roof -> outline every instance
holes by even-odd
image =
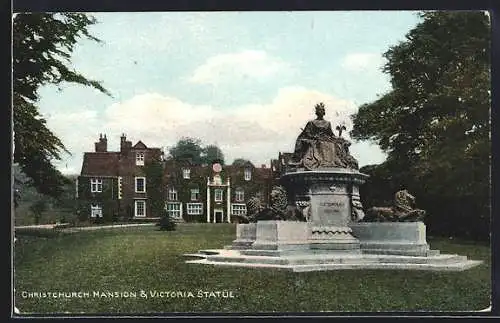
[[[211,176],[213,173],[211,165],[191,165],[185,161],[178,161],[170,159],[165,162],[165,178],[175,174],[179,174],[180,169],[187,167],[191,170],[191,176]],[[265,179],[272,178],[272,168],[261,168],[255,167],[251,164],[247,164],[243,166],[226,165],[222,166],[222,170],[226,175],[231,177],[235,176],[239,173],[241,173],[248,167],[252,168],[254,173],[257,178]]]
[[[82,168],[81,173],[82,176],[88,175],[99,176],[117,176],[118,167],[119,159],[119,152],[85,152],[84,155]]]
[[[137,149],[147,149],[147,147],[143,142],[139,140],[132,148]]]

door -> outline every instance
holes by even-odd
[[[223,221],[223,211],[221,210],[214,210],[214,213],[215,223],[222,223]]]

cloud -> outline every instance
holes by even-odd
[[[290,66],[280,59],[269,56],[265,51],[251,50],[245,50],[235,53],[231,53],[221,54],[208,58],[203,65],[199,66],[188,79],[189,82],[201,84],[216,84],[222,82],[233,82],[239,80],[254,78],[260,79],[269,77],[285,71],[290,71]]]
[[[356,111],[356,107],[351,101],[336,97],[329,94],[299,86],[281,88],[270,102],[263,104],[249,104],[231,108],[206,105],[194,105],[180,100],[174,97],[153,93],[137,95],[127,100],[112,104],[100,115],[92,111],[85,110],[54,116],[51,120],[49,126],[54,127],[74,154],[69,165],[67,160],[58,164],[67,172],[80,168],[84,151],[92,151],[100,133],[107,133],[109,151],[119,151],[119,136],[124,132],[134,145],[140,139],[149,147],[160,147],[166,149],[173,145],[182,137],[187,136],[201,139],[204,144],[217,144],[224,152],[227,163],[237,158],[249,159],[257,165],[269,163],[270,159],[277,157],[279,151],[286,152],[293,151],[296,138],[307,121],[314,118],[314,105],[322,101],[326,106],[326,119],[332,122],[333,127],[342,121],[346,122],[348,129],[352,128],[348,116]],[[377,153],[377,149],[363,144],[359,150],[359,155],[355,154],[361,165],[369,163],[377,163],[383,160],[383,155]],[[353,144],[352,151],[357,152],[357,144]]]
[[[373,70],[378,69],[383,66],[385,60],[380,54],[370,53],[352,53],[345,56],[342,60],[341,66],[345,69],[352,72],[365,72],[368,70]]]
[[[54,161],[54,165],[64,174],[70,174],[78,173],[82,167],[83,152],[93,150],[93,145],[98,135],[102,130],[98,114],[95,110],[85,109],[81,109],[68,112],[62,112],[55,114],[50,114],[45,116],[47,121],[47,126],[62,142],[71,155],[64,153],[60,153],[61,161]]]

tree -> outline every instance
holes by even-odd
[[[147,183],[146,185],[148,193],[148,202],[150,205],[153,216],[158,217],[163,215],[165,206],[164,201],[163,176],[163,166],[161,161],[154,161],[146,164],[145,167],[145,175],[147,179]]]
[[[61,216],[58,220],[63,223],[70,221],[75,221],[76,217],[77,206],[75,202],[76,198],[75,190],[77,189],[75,187],[77,176],[65,176],[68,180],[66,185],[64,185],[62,194],[57,198],[51,198],[51,201],[50,201],[54,208],[57,208]]]
[[[216,161],[220,162],[223,166],[224,164],[224,155],[221,149],[216,145],[208,145],[204,147],[202,155],[202,163],[207,164],[211,164]]]
[[[232,166],[236,166],[240,167],[249,164],[253,165],[250,161],[250,160],[242,158],[237,158],[233,161]]]
[[[37,226],[40,222],[41,217],[42,213],[46,211],[48,207],[46,198],[42,197],[33,203],[30,207],[31,212],[35,215],[34,216],[35,223]]]
[[[381,165],[386,170],[377,172],[393,181],[393,186],[404,185],[415,193],[430,213],[429,221],[436,227],[454,234],[474,236],[488,236],[490,195],[489,186],[490,151],[490,25],[488,16],[483,12],[424,12],[419,14],[424,20],[406,35],[406,40],[390,48],[383,56],[388,60],[383,70],[391,76],[392,90],[374,102],[362,105],[353,117],[354,127],[350,135],[357,140],[373,140],[388,154],[387,161]]]
[[[173,220],[169,214],[168,215],[167,211],[164,211],[164,212],[158,223],[160,232],[161,231],[175,231],[177,226],[177,225]]]
[[[202,163],[202,155],[203,149],[201,145],[201,140],[199,139],[188,137],[183,137],[176,143],[177,144],[169,149],[170,158],[177,160],[189,160],[194,164],[198,165]]]
[[[69,153],[62,142],[46,125],[46,120],[42,117],[36,104],[39,99],[38,91],[41,86],[48,84],[59,85],[64,82],[70,82],[92,87],[108,95],[111,95],[98,81],[90,80],[68,67],[74,46],[80,38],[85,37],[95,41],[100,41],[88,33],[88,27],[96,23],[94,17],[81,13],[23,13],[14,15],[13,24],[13,109],[15,150],[14,155],[14,162],[19,164],[22,170],[31,180],[34,186],[40,193],[55,197],[60,196],[67,181],[63,175],[52,165],[52,161],[61,159],[60,152]]]

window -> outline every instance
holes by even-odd
[[[244,171],[244,179],[247,181],[251,180],[251,170],[250,168],[246,168]]]
[[[102,208],[101,206],[96,204],[92,204],[91,207],[91,217],[94,218],[98,218],[102,217]]]
[[[235,200],[239,202],[240,202],[244,201],[244,191],[241,189],[236,189],[235,194]]]
[[[202,204],[200,203],[188,203],[187,206],[187,214],[192,215],[201,215],[202,213]]]
[[[137,152],[136,155],[136,165],[141,166],[145,165],[144,164],[144,156],[145,156],[144,152]]]
[[[145,217],[146,215],[146,202],[143,200],[136,200],[135,203],[135,216],[138,217]]]
[[[185,179],[189,179],[190,177],[190,169],[188,168],[184,168],[183,171],[183,178]]]
[[[122,178],[120,175],[118,178],[118,199],[122,199],[123,193],[123,189],[122,189],[123,187]]]
[[[144,177],[135,177],[135,192],[140,193],[145,193],[146,191],[146,178]]]
[[[244,204],[232,204],[232,214],[235,215],[246,215],[247,210],[246,209],[246,205]]]
[[[218,174],[214,176],[214,184],[216,185],[220,185],[222,184],[222,180],[220,174],[219,176]]]
[[[91,178],[91,192],[102,192],[103,184],[103,183],[102,179],[93,178],[92,180]]]
[[[171,187],[171,188],[168,189],[168,199],[174,201],[176,201],[178,198],[177,190],[176,189]]]
[[[191,189],[191,201],[195,201],[199,200],[200,196],[200,190],[197,188],[193,189]]]
[[[172,217],[177,218],[181,218],[181,203],[167,203],[167,214]]]
[[[216,189],[215,192],[215,201],[217,202],[221,202],[223,199],[223,190],[221,189]]]

